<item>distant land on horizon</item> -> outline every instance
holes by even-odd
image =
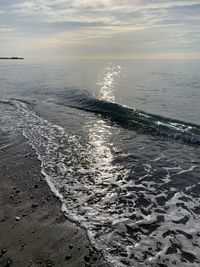
[[[2,59],[17,60],[23,60],[25,58],[21,57],[0,57],[0,61]]]

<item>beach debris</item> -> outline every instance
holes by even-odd
[[[20,217],[16,216],[15,219],[17,221],[21,220],[20,219]]]

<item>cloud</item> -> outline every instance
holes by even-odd
[[[12,32],[16,29],[8,27],[6,25],[4,26],[5,25],[0,25],[0,32]]]
[[[12,32],[13,41],[17,44],[22,43],[22,47],[30,43],[29,40],[34,40],[42,50],[45,46],[55,51],[61,50],[64,54],[64,48],[71,51],[72,46],[80,47],[80,51],[90,50],[99,53],[107,48],[107,51],[115,50],[121,53],[138,53],[138,51],[147,51],[151,52],[156,50],[166,52],[171,52],[171,50],[183,52],[195,47],[199,41],[200,12],[200,4],[199,0],[126,0],[25,0],[0,0],[0,25],[0,37],[5,42]]]

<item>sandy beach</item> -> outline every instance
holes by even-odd
[[[53,195],[40,172],[40,163],[24,139],[24,143],[17,147],[19,151],[16,150],[16,146],[1,151],[0,158],[0,171],[1,169],[0,181],[0,267],[7,267],[11,266],[18,267],[38,266],[49,267],[53,266],[60,267],[65,266],[74,267],[89,266],[102,267],[107,266],[103,259],[102,255],[91,246],[84,230],[73,223],[68,221],[61,212],[59,200]]]

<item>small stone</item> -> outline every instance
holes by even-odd
[[[13,263],[11,259],[9,258],[8,257],[7,262],[5,266],[8,267],[10,267],[12,264]]]
[[[71,258],[71,256],[67,255],[65,258],[65,260],[70,260]]]
[[[2,220],[2,222],[5,222],[7,219],[5,216]]]
[[[88,262],[86,262],[85,265],[85,267],[91,267],[91,264]]]
[[[89,256],[92,256],[94,253],[94,251],[92,250],[89,251]]]
[[[36,183],[36,185],[34,185],[34,188],[38,188],[39,187]]]
[[[24,242],[21,246],[21,249],[20,249],[22,252],[25,246]]]
[[[17,221],[21,220],[20,219],[20,217],[16,216],[15,219]]]
[[[32,208],[34,208],[38,207],[38,203],[33,203],[32,206]]]
[[[69,245],[69,249],[72,249],[73,247],[73,245]]]
[[[7,249],[5,248],[1,250],[1,254],[5,254],[7,251]]]
[[[85,256],[84,259],[86,262],[89,262],[90,258],[87,256]]]
[[[96,256],[94,256],[93,259],[95,262],[98,260]]]

